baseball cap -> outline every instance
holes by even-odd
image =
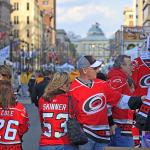
[[[94,67],[98,67],[103,63],[100,61],[96,60],[90,55],[86,55],[84,56],[83,56],[80,58],[79,59],[77,62],[77,69],[85,68],[89,67],[96,68]]]

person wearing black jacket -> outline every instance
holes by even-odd
[[[43,72],[38,72],[37,76],[35,80],[35,83],[32,89],[31,96],[31,100],[35,105],[36,106],[38,107],[38,102],[39,98],[43,95],[45,89],[49,82],[50,78],[49,79],[46,75],[46,79]]]

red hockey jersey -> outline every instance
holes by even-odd
[[[136,58],[133,62],[134,66],[133,70],[133,74],[132,77],[135,83],[135,90],[134,95],[138,95],[137,94],[142,96],[147,94],[147,90],[149,85],[150,85],[150,69],[142,59],[143,58],[140,57]]]
[[[74,103],[75,109],[77,116],[77,118],[80,124],[83,125],[83,129],[88,136],[89,137],[98,142],[109,142],[110,138],[110,135],[107,112],[107,103],[113,106],[116,106],[121,97],[120,93],[115,91],[108,87],[108,84],[104,81],[97,79],[93,80],[92,83],[91,87],[88,86],[83,83],[80,80],[76,79],[72,83],[70,92],[74,99]]]
[[[45,101],[42,96],[39,100],[39,113],[42,130],[42,132],[40,138],[40,144],[41,146],[48,145],[70,144],[70,142],[67,133],[67,127],[66,122],[68,119],[68,94],[61,94],[56,96],[49,102]]]
[[[140,57],[136,58],[133,62],[133,72],[132,77],[134,81],[135,85],[135,89],[134,93],[135,97],[137,94],[143,96],[143,95],[147,95],[148,86],[150,85],[150,69],[147,64],[146,64],[144,60],[150,60],[150,59],[147,55],[146,57],[146,53],[143,53],[145,54]],[[133,137],[136,143],[137,146],[139,143],[139,141],[137,140],[139,137],[139,132],[137,128],[133,128],[133,135],[134,135]]]
[[[1,147],[1,146],[6,145],[8,148],[8,145],[12,146],[11,150],[12,149],[13,150],[13,146],[21,143],[21,138],[23,134],[27,131],[29,126],[28,121],[28,115],[26,111],[24,106],[21,103],[17,102],[15,106],[9,108],[4,110],[5,109],[0,108],[0,149]],[[15,146],[18,147],[20,146]],[[20,150],[19,148],[18,150]]]
[[[128,95],[132,95],[132,92],[130,87],[128,83],[128,78],[126,74],[124,73],[122,69],[116,68],[112,68],[108,73],[108,83],[112,89],[113,89],[120,92],[122,94]],[[131,131],[133,123],[133,116],[134,112],[132,110],[126,109],[121,109],[117,107],[113,107],[112,110],[113,119],[114,123],[118,125],[122,130],[121,131],[122,134],[127,135],[132,135],[132,131]]]

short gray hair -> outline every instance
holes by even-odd
[[[124,63],[124,59],[127,58],[131,59],[131,57],[127,55],[119,55],[115,60],[113,66],[114,67],[121,68],[121,65],[125,64]]]

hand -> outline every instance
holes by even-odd
[[[141,97],[142,102],[144,99],[145,101],[146,95],[142,96]]]
[[[146,124],[148,116],[148,115],[150,111],[150,100],[146,99],[143,101],[143,102],[142,106],[141,106],[139,111],[136,117],[136,118],[135,122],[136,120],[135,126],[141,130],[145,130],[146,125],[147,123]]]
[[[117,125],[115,124],[111,126],[110,129],[110,135],[114,135],[115,134],[115,130],[117,127]]]

